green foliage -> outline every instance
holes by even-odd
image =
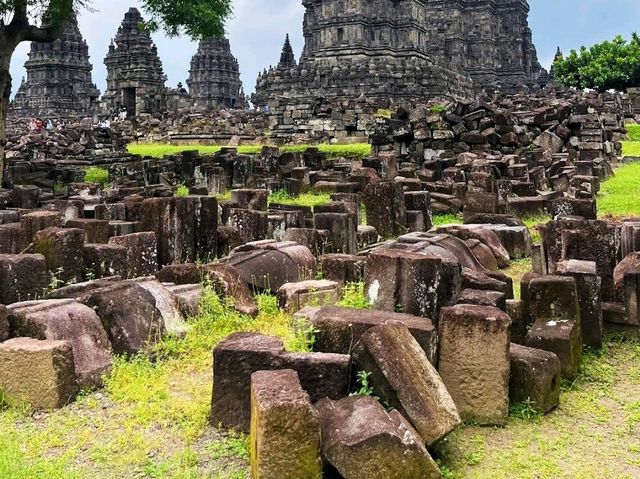
[[[278,190],[271,193],[269,197],[269,204],[279,204],[314,207],[318,205],[322,205],[331,203],[331,198],[329,193],[304,193],[297,197],[289,196],[286,190]]]
[[[540,226],[545,224],[552,220],[551,216],[547,215],[534,215],[523,219],[523,222],[530,231],[531,236],[534,243],[538,243],[541,241],[540,230],[539,231]]]
[[[609,89],[624,90],[628,87],[640,85],[640,38],[635,32],[629,42],[621,36],[617,36],[613,40],[600,43],[588,48],[583,46],[580,51],[572,50],[566,58],[556,58],[553,67],[556,81],[565,85],[583,89],[588,88],[604,91]]]
[[[143,0],[143,8],[149,18],[144,26],[153,31],[161,29],[169,36],[187,35],[192,38],[217,37],[224,35],[224,21],[230,16],[232,11],[231,0]]]
[[[310,145],[306,144],[300,145],[288,145],[280,146],[280,151],[284,153],[303,153],[307,148],[312,147],[318,148],[320,152],[325,153],[330,159],[334,159],[346,157],[362,158],[371,155],[371,148],[370,144],[361,143],[342,145],[328,144]],[[161,158],[165,155],[177,154],[189,150],[196,150],[203,154],[213,154],[218,152],[224,147],[220,146],[200,145],[182,145],[182,146],[163,144],[129,144],[128,149],[129,153],[146,157]],[[243,154],[259,154],[262,150],[262,145],[242,145],[237,148],[238,153]]]
[[[365,287],[364,282],[360,282],[356,283],[347,283],[343,289],[343,296],[341,300],[338,304],[339,306],[344,307],[360,309],[370,309],[372,306],[366,296]]]
[[[600,216],[614,216],[618,217],[631,216],[640,216],[640,181],[640,163],[631,163],[622,166],[616,170],[615,175],[602,184],[599,196],[597,200],[598,212]]]
[[[627,124],[626,126],[628,139],[632,142],[640,142],[640,124]]]
[[[382,118],[390,120],[391,119],[393,115],[393,111],[389,109],[378,109],[375,115],[378,118]]]
[[[107,169],[98,167],[91,167],[86,169],[84,173],[84,183],[93,183],[97,184],[106,185],[109,181],[109,172]]]
[[[433,220],[433,226],[440,226],[452,224],[463,224],[462,215],[446,214],[441,214],[439,215],[434,215]]]
[[[379,399],[375,394],[374,388],[370,383],[370,377],[372,373],[365,371],[358,371],[356,378],[357,387],[356,391],[351,394],[351,396],[367,396],[372,397],[377,400]]]
[[[536,411],[535,405],[531,399],[527,399],[527,400],[521,403],[511,404],[509,410],[509,416],[520,419],[526,421],[538,421],[542,420],[543,416],[537,409]]]
[[[183,184],[182,184],[177,187],[177,188],[175,192],[175,196],[178,197],[185,197],[189,196],[190,192],[189,188]]]
[[[434,105],[429,108],[429,111],[432,113],[442,114],[446,111],[446,107],[443,105]]]

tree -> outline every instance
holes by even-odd
[[[558,83],[582,89],[587,88],[603,91],[611,89],[623,91],[628,87],[640,85],[640,37],[634,32],[630,41],[626,41],[623,37],[619,36],[610,41],[605,41],[588,48],[583,46],[579,51],[572,50],[566,58],[557,57],[553,64],[554,80]]]
[[[19,43],[27,41],[52,42],[59,38],[70,20],[80,9],[88,7],[90,0],[0,0],[0,186],[2,182],[6,141],[6,120],[11,88],[10,64],[13,54]],[[143,27],[153,31],[161,29],[169,36],[184,34],[195,39],[214,36],[221,36],[224,32],[224,22],[231,13],[231,0],[142,0],[144,11],[150,18]],[[103,2],[108,5],[108,1]]]

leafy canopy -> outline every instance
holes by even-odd
[[[162,30],[169,36],[186,35],[195,39],[206,37],[216,37],[224,34],[224,21],[232,14],[231,0],[142,0],[142,8],[147,18],[144,27],[152,31]],[[34,27],[46,27],[55,32],[60,32],[69,20],[83,8],[108,8],[111,1],[105,0],[0,0],[0,26],[9,25],[17,18],[26,27],[26,21]],[[43,31],[42,40],[46,39]]]
[[[611,89],[622,90],[632,86],[640,86],[640,38],[635,32],[629,42],[621,36],[617,36],[613,40],[600,43],[588,48],[583,46],[579,51],[572,50],[566,58],[557,58],[553,65],[554,79],[558,83],[582,89],[587,88],[603,91]]]

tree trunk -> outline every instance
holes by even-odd
[[[0,188],[2,185],[5,163],[6,129],[6,125],[9,102],[11,90],[11,86],[10,63],[13,50],[9,51],[10,46],[5,44],[0,46]]]

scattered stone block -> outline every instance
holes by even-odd
[[[251,374],[258,371],[291,369],[297,372],[303,388],[314,402],[326,397],[337,399],[348,395],[350,379],[350,359],[348,355],[318,353],[304,353],[298,354],[285,352],[283,343],[280,339],[253,333],[234,333],[219,343],[213,351],[213,386],[211,424],[215,426],[219,424],[226,428],[233,428],[248,433],[250,425],[250,392]]]
[[[110,235],[109,221],[104,220],[80,218],[67,221],[65,225],[68,228],[78,228],[83,230],[85,234],[85,242],[95,244],[105,244],[108,242]]]
[[[472,304],[482,306],[488,306],[495,307],[504,311],[507,311],[506,302],[506,296],[504,293],[496,291],[479,290],[469,289],[464,289],[458,297],[457,303],[462,304]]]
[[[288,313],[293,314],[308,305],[317,306],[324,306],[334,304],[339,301],[338,283],[327,280],[309,280],[296,283],[287,283],[280,287],[277,293],[278,304],[279,308],[284,310]]]
[[[67,341],[54,341],[48,340],[42,341],[30,338],[16,338],[0,343],[0,388],[10,400],[28,402],[33,408],[47,410],[60,408],[70,403],[75,397],[78,391],[75,374],[73,352],[71,343]]]
[[[328,280],[337,282],[340,288],[343,288],[346,284],[359,282],[364,279],[364,271],[366,259],[361,256],[338,254],[327,254],[321,256],[319,259],[321,266],[323,277]]]
[[[439,373],[454,401],[463,420],[477,422],[481,424],[502,425],[506,423],[508,416],[508,407],[510,319],[506,313],[496,308],[472,305],[458,305],[442,309],[439,325],[440,340]]]
[[[532,348],[512,343],[510,347],[510,373],[509,396],[511,404],[529,402],[534,409],[543,414],[548,413],[559,405],[560,398],[561,366],[558,357],[552,352]]]
[[[84,263],[84,273],[86,277],[95,279],[116,276],[126,277],[128,272],[127,253],[126,247],[109,244],[85,244],[83,253]]]
[[[417,479],[440,479],[440,471],[423,444],[423,440],[404,417],[397,411],[386,412],[376,400],[370,397],[356,396],[336,401],[324,399],[317,404],[321,429],[323,457],[334,467],[344,479]]]
[[[0,255],[0,304],[6,305],[17,302],[35,299],[43,297],[48,285],[48,280],[46,272],[46,261],[43,255],[37,254],[20,254],[18,255]]]
[[[33,211],[28,213],[21,215],[20,221],[24,233],[24,237],[27,244],[29,245],[37,232],[52,227],[62,227],[62,219],[60,213],[56,211]]]
[[[125,247],[127,252],[127,269],[126,278],[146,277],[155,274],[158,270],[158,257],[156,235],[154,232],[141,232],[109,238],[109,245]]]
[[[94,310],[73,300],[62,299],[16,303],[8,307],[8,316],[13,337],[28,337],[41,340],[51,340],[68,341],[73,348],[73,357],[79,387],[101,386],[101,375],[109,369],[112,363],[111,344],[99,318]]]
[[[32,252],[41,254],[45,257],[47,270],[49,274],[55,277],[57,281],[63,284],[67,284],[79,282],[82,280],[84,272],[84,231],[80,229],[62,228],[48,228],[37,232],[33,239],[33,245]]]
[[[141,278],[135,282],[152,295],[155,301],[155,306],[161,314],[161,320],[167,333],[180,337],[183,337],[186,333],[188,328],[186,323],[179,308],[177,299],[170,291],[154,278]]]
[[[603,325],[601,299],[601,279],[597,274],[596,263],[592,262],[575,260],[566,260],[557,263],[557,274],[564,276],[571,277],[575,279],[578,298],[578,303],[580,311],[580,326],[583,345],[598,349],[602,346]]]
[[[324,252],[330,253],[353,254],[357,253],[357,223],[354,215],[347,213],[327,212],[325,213],[318,213],[314,214],[314,229],[328,231],[328,236]]]
[[[251,429],[250,433],[252,474],[254,478],[267,479],[319,479],[323,478],[322,469],[320,427],[317,411],[313,408],[309,396],[302,388],[296,372],[292,370],[262,371],[253,373],[251,377]]]
[[[315,340],[313,345],[314,351],[342,354],[351,354],[354,346],[365,332],[374,327],[389,321],[399,322],[405,325],[423,350],[432,364],[436,365],[437,355],[437,332],[430,319],[405,314],[381,311],[346,308],[335,306],[326,306],[321,308],[307,307],[298,312],[294,317],[309,321],[314,331]]]
[[[148,350],[161,339],[165,332],[165,328],[162,319],[162,314],[156,306],[155,297],[140,285],[130,282],[123,282],[102,288],[88,291],[80,298],[83,303],[95,309],[110,339],[115,354],[134,354]]]
[[[438,373],[429,361],[424,351],[405,325],[399,322],[388,322],[383,325],[375,326],[364,333],[354,348],[353,357],[358,369],[371,373],[371,383],[379,397],[395,408],[412,423],[426,444],[430,446],[439,441],[456,428],[461,422],[457,409]]]
[[[367,223],[374,227],[380,236],[384,239],[394,238],[406,232],[406,210],[405,201],[402,189],[402,185],[394,181],[385,181],[377,183],[371,183],[366,186],[363,193],[362,199],[367,211]]]

